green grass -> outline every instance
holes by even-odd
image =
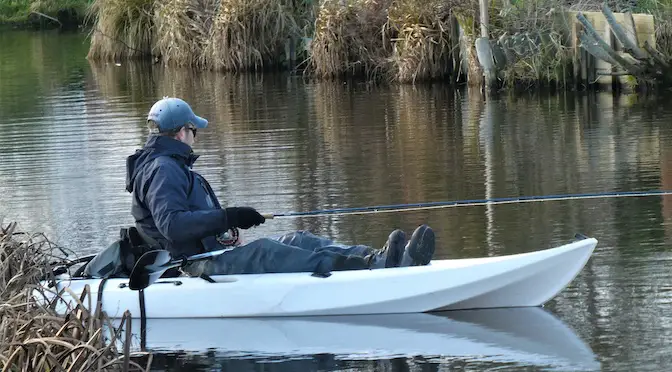
[[[662,52],[668,55],[672,55],[672,0],[644,0],[637,2],[637,6],[633,10],[633,12],[649,13],[653,15],[655,20],[656,38],[657,49]]]
[[[81,22],[84,18],[87,7],[91,0],[2,0],[0,3],[0,23],[22,25],[30,22],[30,16],[33,11],[42,13],[52,17],[58,18],[59,11],[67,11],[75,15],[76,20]]]

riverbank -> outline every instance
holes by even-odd
[[[53,29],[57,28],[71,30],[79,28],[84,22],[86,15],[87,8],[93,0],[15,0],[11,1],[0,1],[0,28],[39,29]]]
[[[22,15],[28,13],[46,23],[68,9],[73,19],[83,19],[90,14],[91,40],[88,58],[93,61],[118,62],[128,59],[145,59],[171,66],[231,72],[282,70],[300,71],[310,78],[322,80],[347,79],[396,83],[445,82],[497,89],[561,88],[582,90],[596,88],[635,90],[672,86],[672,0],[639,1],[635,7],[617,2],[606,9],[615,16],[610,19],[602,3],[591,0],[572,5],[560,0],[551,0],[541,3],[529,0],[484,2],[488,8],[482,8],[476,0],[404,0],[330,0],[299,2],[292,0],[57,0],[44,9],[45,0],[19,0]],[[624,35],[610,29],[612,20],[622,23],[631,19],[633,23]],[[633,34],[636,50],[622,43],[622,36]]]
[[[42,301],[59,295],[40,288],[39,282],[54,275],[55,262],[61,261],[66,252],[52,244],[43,234],[31,234],[19,231],[15,222],[0,227],[0,323],[2,338],[0,342],[0,369],[13,371],[24,370],[46,371],[66,370],[127,371],[148,371],[152,360],[152,354],[130,352],[131,335],[128,331],[122,334],[121,328],[130,322],[130,313],[125,313],[118,327],[114,327],[105,313],[90,314],[83,306],[78,306],[63,314],[57,313],[49,303]],[[83,295],[82,303],[96,300]],[[118,350],[118,343],[124,345],[122,350]]]
[[[125,59],[146,58],[168,65],[233,72],[278,69],[299,70],[314,79],[355,79],[401,83],[440,81],[499,89],[541,87],[588,89],[593,86],[635,89],[654,86],[660,81],[670,84],[669,58],[672,54],[672,0],[647,3],[631,9],[624,6],[610,6],[588,1],[579,5],[568,5],[559,0],[541,3],[530,1],[493,1],[483,9],[476,0],[430,1],[410,0],[325,0],[313,3],[288,0],[207,0],[203,1],[175,0],[163,1],[151,0],[107,2],[95,0],[92,7],[95,17],[89,59],[96,61],[117,61]],[[598,26],[613,26],[606,10],[622,18],[635,13],[632,31],[639,34],[635,43],[648,43],[655,53],[634,56],[641,68],[615,62],[630,49],[610,40],[622,35],[613,30],[592,30]],[[593,44],[606,45],[604,49],[590,49]],[[595,59],[610,63],[606,67]]]

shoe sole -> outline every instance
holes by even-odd
[[[413,244],[409,245],[408,249],[408,253],[413,262],[413,265],[419,266],[420,265],[426,265],[430,262],[435,250],[435,236],[433,230],[424,224],[416,230],[410,240]]]

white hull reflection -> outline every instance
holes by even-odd
[[[145,350],[159,352],[194,352],[215,351],[219,358],[288,358],[307,357],[317,354],[331,354],[342,360],[372,360],[420,356],[435,361],[460,359],[476,362],[513,363],[523,366],[542,366],[564,370],[600,370],[600,364],[591,349],[564,323],[542,308],[509,308],[457,311],[429,314],[398,314],[338,316],[219,319],[147,319],[144,341],[139,337],[141,322],[135,318],[132,324],[133,348],[139,350],[143,341]]]

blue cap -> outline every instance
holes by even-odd
[[[160,132],[167,132],[178,129],[190,123],[199,129],[206,128],[209,122],[204,118],[197,116],[186,102],[179,98],[165,97],[157,102],[151,107],[148,115],[147,120],[151,120],[158,124]]]

